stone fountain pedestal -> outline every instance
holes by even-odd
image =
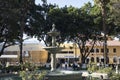
[[[51,53],[51,71],[56,71],[56,53],[62,50],[64,48],[54,47],[48,47],[44,48],[44,49]]]

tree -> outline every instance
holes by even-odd
[[[4,49],[7,47],[11,45],[13,45],[17,42],[20,43],[20,63],[22,63],[22,54],[23,38],[23,33],[27,33],[29,32],[31,27],[30,26],[29,17],[30,19],[30,14],[33,9],[35,5],[35,1],[33,0],[21,0],[23,1],[19,0],[8,0],[4,1],[0,1],[1,2],[0,5],[1,9],[0,7],[1,10],[0,11],[1,15],[0,13],[0,31],[1,29],[0,36],[0,40],[2,44],[3,42],[2,50],[1,48],[1,53],[0,55],[3,54]]]
[[[115,24],[118,26],[120,25],[120,16],[119,18],[120,14],[119,15],[120,11],[120,0],[110,0],[110,6],[109,6],[111,10],[112,14],[112,16],[114,19]]]
[[[111,2],[108,2],[106,6],[105,4],[105,9],[106,17],[105,22],[106,20],[106,32],[107,36],[114,36],[118,33],[116,33],[116,29],[118,25],[117,26],[114,22],[114,18],[113,17],[112,18],[113,14],[111,11]],[[96,4],[94,4],[90,14],[93,16],[94,16],[94,22],[97,28],[98,27],[101,31],[103,33],[104,33],[104,29],[103,28],[105,27],[102,27],[103,23],[102,13],[103,13],[101,10],[101,5],[99,0],[94,0],[94,3]]]
[[[104,39],[104,45],[103,43],[104,51],[104,60],[105,58],[104,64],[105,66],[108,62],[107,57],[108,53],[107,55],[107,36],[105,36],[109,34],[108,31],[109,33],[109,28],[112,28],[112,33],[111,31],[112,35],[117,32],[115,32],[116,27],[113,21],[114,19],[111,17],[109,16],[112,16],[110,10],[110,6],[107,5],[110,3],[110,0],[96,0],[94,1],[98,2],[98,4],[99,4],[101,8],[102,18],[103,27]],[[108,16],[108,14],[109,14],[109,15]],[[108,30],[107,31],[107,29],[108,29]]]
[[[56,6],[51,4],[48,5],[46,0],[42,0],[43,3],[40,5],[41,4],[37,5],[36,6],[35,4],[34,9],[31,10],[30,16],[29,20],[30,19],[29,23],[31,23],[29,24],[33,26],[30,27],[30,29],[26,34],[30,36],[34,36],[38,38],[37,39],[40,41],[44,41],[45,45],[48,46],[52,43],[51,42],[50,40],[51,40],[49,36],[48,38],[47,32],[51,31],[50,30],[50,24],[48,23],[49,21],[49,19],[47,19],[48,12],[50,8],[54,8]],[[49,56],[47,62],[50,62],[50,54],[47,55]]]
[[[45,25],[44,25],[40,27],[35,26],[38,28],[32,27],[35,29],[40,30],[38,31],[37,32],[33,30],[34,34],[38,37],[38,39],[46,41],[49,46],[51,45],[51,37],[50,37],[47,35],[46,35],[49,30],[51,29],[51,25],[54,23],[55,23],[57,30],[61,31],[60,32],[60,36],[57,37],[57,40],[58,44],[62,43],[66,41],[72,41],[78,44],[80,49],[81,55],[81,59],[82,63],[85,63],[85,59],[87,58],[90,53],[90,52],[93,48],[95,43],[97,42],[95,41],[99,39],[95,37],[97,36],[95,35],[100,35],[99,33],[99,29],[94,26],[94,22],[93,19],[94,17],[90,15],[90,11],[92,8],[91,4],[89,3],[87,4],[83,7],[79,9],[77,8],[71,7],[73,6],[60,8],[57,6],[53,6],[51,5],[47,6],[47,15],[45,21],[46,21]],[[92,46],[89,50],[87,46],[86,48],[86,45],[88,41],[91,41],[92,45]],[[41,18],[38,17],[38,19],[36,21]],[[39,12],[41,13],[40,10]]]
[[[119,18],[120,14],[119,15],[120,11],[120,0],[110,0],[110,2],[109,6],[111,15],[110,18],[111,18],[113,23],[114,23],[115,27],[113,30],[114,30],[114,35],[118,37],[120,39],[119,35],[120,33],[120,16]]]
[[[0,0],[0,43],[2,47],[1,46],[0,55],[4,54],[3,53],[5,48],[9,46],[14,45],[19,38],[18,39],[19,34],[18,29],[19,31],[18,18],[19,20],[18,14],[18,10],[14,7],[16,6],[15,2],[17,2],[13,0],[13,2],[9,1],[2,1]]]
[[[23,45],[23,40],[24,42],[23,37],[23,33],[27,33],[25,34],[30,33],[32,27],[30,26],[36,26],[34,25],[36,24],[33,25],[32,22],[33,21],[35,20],[33,19],[37,17],[33,17],[32,18],[32,13],[35,14],[37,12],[35,2],[35,0],[24,0],[20,1],[17,2],[19,2],[18,7],[20,15],[20,20],[18,20],[20,28],[19,40],[20,46],[19,44],[20,50],[20,63],[23,63],[22,59]]]
[[[33,32],[28,34],[34,36],[36,36],[40,41],[43,40],[47,46],[50,46],[51,44],[51,37],[45,34],[47,34],[51,28],[51,26],[54,22],[58,31],[59,30],[61,34],[61,35],[57,37],[57,40],[58,44],[62,43],[66,41],[72,41],[78,44],[79,48],[80,48],[81,58],[81,62],[84,63],[86,59],[89,55],[97,41],[101,40],[101,32],[105,31],[101,27],[102,25],[100,24],[103,22],[102,19],[102,14],[99,10],[101,9],[97,7],[99,6],[93,6],[89,3],[85,4],[82,8],[75,8],[71,6],[69,7],[66,6],[62,8],[60,8],[57,6],[52,5],[50,4],[48,5],[45,0],[44,5],[38,5],[36,9],[39,15],[37,15],[33,14],[32,17],[36,17],[35,16],[37,17],[33,19],[35,20],[31,20],[32,24],[34,25],[36,25],[31,27],[32,31]],[[87,46],[87,42],[90,42],[91,44],[91,48],[88,48]],[[99,11],[98,12],[94,14],[95,10]],[[111,25],[111,22],[109,22],[109,25]],[[108,28],[111,29],[112,31],[112,28]],[[113,28],[113,25],[112,26]]]

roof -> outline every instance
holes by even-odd
[[[111,40],[107,41],[107,46],[120,46],[120,41],[116,40],[112,40],[110,41]],[[69,48],[70,47],[74,47],[74,44],[72,43],[65,43],[60,46],[64,47],[64,46]],[[96,46],[103,46],[103,41],[101,42],[102,41],[97,41],[95,45]],[[92,45],[91,42],[87,42],[86,46],[91,46]]]
[[[23,51],[43,51],[44,50],[40,44],[35,44],[37,43],[33,44],[23,44]],[[13,46],[12,46],[5,48],[5,51],[20,51],[19,46],[20,45],[15,45]]]
[[[120,41],[108,41],[108,45],[111,46],[120,46]]]
[[[17,55],[1,55],[0,58],[17,58],[19,56]]]
[[[110,41],[107,41],[107,46],[120,46],[120,41],[114,40]],[[96,42],[95,46],[103,46],[104,42]],[[88,41],[87,46],[91,46],[90,41],[89,43]]]

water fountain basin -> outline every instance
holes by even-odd
[[[46,76],[47,79],[50,80],[82,80],[82,73],[78,72],[80,71],[76,71],[62,70],[57,70],[53,72],[48,72],[48,74]]]
[[[44,47],[44,49],[51,53],[55,54],[65,48],[59,47]]]

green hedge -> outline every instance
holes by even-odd
[[[8,71],[20,71],[21,69],[21,67],[19,66],[10,66],[3,68]]]

